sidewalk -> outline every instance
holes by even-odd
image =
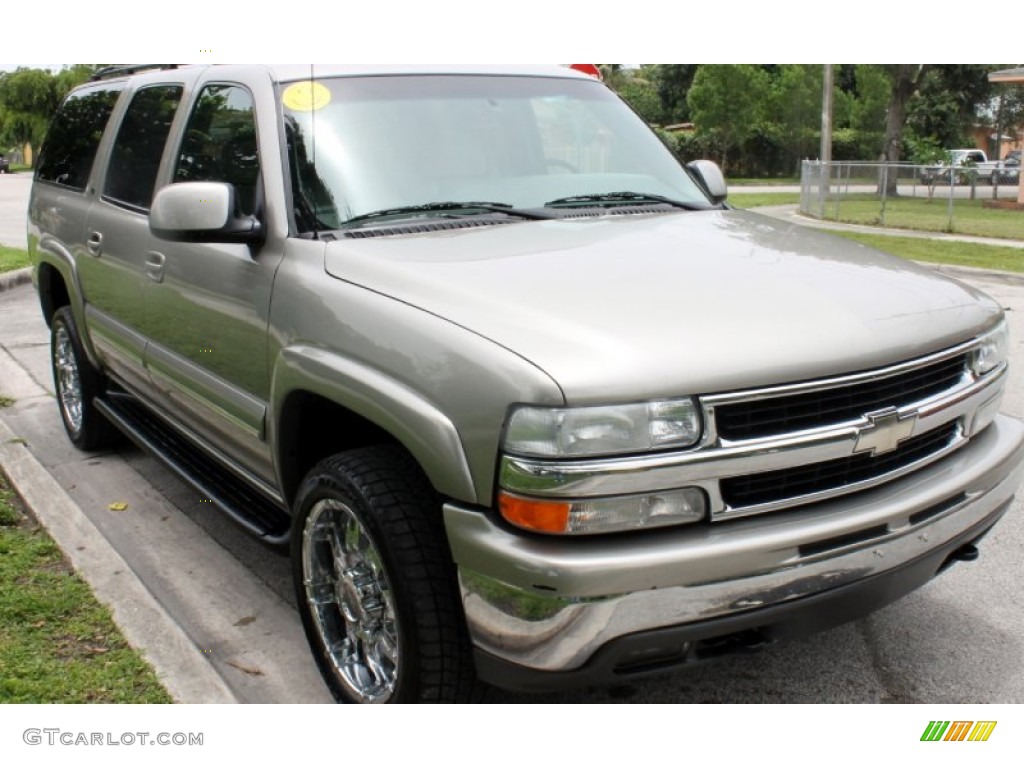
[[[0,388],[16,402],[0,411],[0,464],[21,496],[103,603],[107,603],[128,641],[146,657],[177,702],[319,703],[332,701],[316,670],[294,605],[288,558],[263,547],[206,505],[152,459],[129,446],[115,452],[83,454],[66,439],[53,395],[49,358],[49,335],[32,286],[23,284],[0,293]],[[124,511],[111,511],[114,502],[128,505]]]

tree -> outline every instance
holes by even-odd
[[[618,91],[619,95],[637,111],[646,122],[653,124],[661,124],[664,120],[661,104],[656,88],[649,82],[640,78],[634,78],[622,84]]]
[[[85,64],[74,64],[62,68],[55,76],[55,87],[59,102],[63,99],[71,89],[87,81],[98,69],[107,65]]]
[[[659,96],[653,81],[656,74],[656,66],[646,64],[638,69],[627,69],[619,65],[599,65],[606,83],[628,103],[649,123],[658,124],[663,122],[664,116]]]
[[[1009,135],[1015,137],[1024,132],[1024,86],[1018,85],[1000,85],[995,91],[993,96],[981,110],[982,116],[992,128],[997,139],[996,146],[992,148],[992,156],[998,157],[1002,147],[1001,137]]]
[[[690,117],[690,112],[687,100],[687,96],[697,71],[700,65],[692,64],[661,64],[655,65],[652,79],[661,102],[662,110],[666,123],[679,123],[688,121]]]
[[[783,65],[778,69],[768,103],[771,111],[770,124],[770,137],[783,148],[791,163],[799,164],[800,159],[817,154],[819,145],[823,71],[821,65]]]
[[[857,96],[852,105],[851,114],[851,126],[857,134],[858,159],[873,159],[877,157],[884,142],[884,129],[892,83],[889,75],[884,66],[874,65],[857,65],[854,70],[857,81]]]
[[[763,109],[762,104],[769,82],[768,72],[753,65],[704,65],[699,68],[687,96],[687,102],[698,132],[711,134],[714,142],[719,147],[722,169],[727,170],[729,153],[755,134],[759,130]]]
[[[75,86],[87,80],[96,69],[96,65],[79,65],[66,67],[56,74],[44,69],[20,68],[12,72],[0,74],[0,147],[10,144],[40,146],[50,120],[64,96]]]
[[[894,65],[884,65],[891,78],[890,98],[886,116],[886,124],[882,152],[882,159],[887,162],[898,162],[901,158],[903,133],[907,118],[907,111],[910,100],[917,91],[932,65],[925,64],[898,64]],[[887,174],[886,194],[894,197],[897,193],[897,174]]]
[[[967,146],[970,128],[977,122],[979,109],[991,99],[993,88],[986,77],[993,67],[989,65],[933,65],[922,78],[920,85],[908,108],[907,127],[915,136],[930,138],[945,147]]]
[[[54,112],[59,102],[56,92],[54,76],[48,70],[20,68],[12,72],[0,75],[0,134],[6,143],[38,145],[45,133],[49,118]]]

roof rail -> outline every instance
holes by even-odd
[[[158,70],[175,69],[179,67],[179,64],[137,64],[135,65],[115,65],[102,68],[93,74],[89,79],[90,82],[98,81],[120,76],[130,75],[140,72],[151,70]]]

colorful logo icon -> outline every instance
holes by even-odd
[[[988,741],[998,721],[930,721],[920,740],[925,741]]]

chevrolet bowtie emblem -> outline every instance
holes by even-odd
[[[917,420],[918,412],[914,411],[901,415],[893,408],[864,415],[870,425],[860,428],[853,452],[858,453],[870,451],[872,455],[884,454],[895,450],[901,442],[913,434]]]

